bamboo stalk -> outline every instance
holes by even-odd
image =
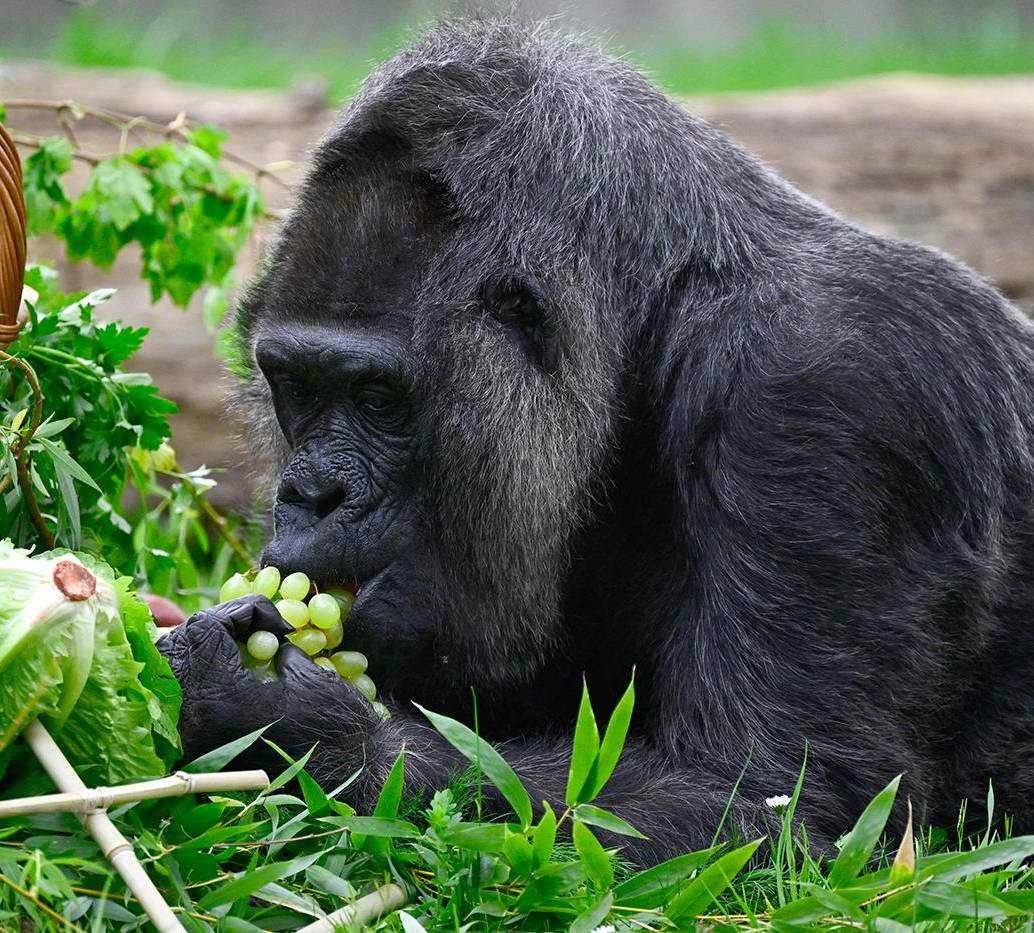
[[[109,788],[87,788],[83,790],[0,801],[0,818],[38,813],[59,812],[83,813],[99,809],[106,809],[126,803],[198,793],[211,793],[227,791],[262,790],[268,786],[270,780],[264,771],[240,771],[235,772],[192,774],[182,772],[160,779],[123,785]]]
[[[406,893],[399,885],[387,884],[345,907],[331,913],[324,918],[302,928],[298,933],[331,933],[342,926],[353,927],[363,927],[387,913],[399,909],[407,903]]]
[[[129,842],[117,829],[104,809],[77,815],[80,820],[95,839],[105,857],[119,873],[132,893],[138,900],[159,933],[187,933],[142,867]],[[42,766],[61,791],[80,794],[88,789],[39,720],[33,720],[23,734]]]

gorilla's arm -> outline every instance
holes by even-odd
[[[184,712],[180,725],[188,759],[268,724],[265,736],[296,757],[316,746],[308,770],[324,787],[334,787],[357,774],[346,796],[362,813],[370,810],[399,751],[405,748],[407,785],[415,794],[440,788],[469,764],[422,718],[405,708],[394,708],[390,720],[382,721],[366,699],[347,682],[315,665],[300,650],[286,644],[277,656],[278,680],[262,682],[242,666],[238,643],[258,628],[286,635],[287,627],[271,603],[261,597],[249,596],[197,614],[158,642],[184,688]],[[705,767],[674,765],[640,739],[630,738],[617,769],[596,803],[621,815],[648,837],[644,840],[604,835],[608,845],[622,845],[627,856],[640,863],[650,863],[710,842],[726,809],[738,766],[719,776],[713,763]],[[544,800],[562,812],[571,736],[539,737],[506,742],[501,751],[523,780],[536,807]],[[790,790],[790,785],[759,787],[748,776],[730,809],[724,835],[734,828],[740,834],[757,835],[764,831],[763,795]],[[239,762],[277,772],[285,762],[261,741],[244,753]],[[501,816],[508,812],[507,803],[488,785],[484,788],[488,812]]]

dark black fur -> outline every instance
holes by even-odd
[[[709,843],[739,773],[749,761],[730,823],[747,836],[766,829],[765,796],[791,792],[808,742],[808,771],[800,811],[820,846],[846,830],[872,794],[898,773],[925,820],[952,822],[961,797],[983,798],[989,778],[1020,828],[1034,828],[1034,547],[1032,543],[1034,343],[1029,325],[989,285],[937,251],[864,233],[794,190],[713,129],[682,111],[633,70],[576,42],[510,25],[443,26],[375,72],[315,154],[313,169],[264,275],[240,313],[244,344],[263,366],[243,395],[274,468],[284,473],[269,559],[328,581],[379,578],[357,605],[350,638],[368,651],[394,717],[382,726],[355,692],[291,653],[278,686],[255,687],[240,670],[227,633],[275,623],[261,600],[196,617],[168,643],[188,696],[183,728],[193,751],[283,714],[276,735],[297,750],[319,738],[314,767],[327,785],[367,763],[354,797],[367,806],[403,742],[413,787],[440,787],[459,762],[411,708],[409,699],[470,720],[469,687],[477,687],[482,732],[504,746],[536,800],[561,801],[571,729],[583,671],[599,710],[611,706],[636,665],[638,706],[631,745],[601,801],[650,837],[625,844],[643,862]],[[336,352],[354,341],[393,396],[366,409]]]

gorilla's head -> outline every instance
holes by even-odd
[[[376,71],[322,144],[265,271],[242,306],[238,320],[244,346],[257,365],[244,395],[248,412],[274,412],[251,432],[256,443],[275,438],[275,535],[263,558],[285,570],[304,569],[320,582],[360,585],[347,637],[390,671],[433,670],[443,657],[450,665],[434,676],[482,683],[529,674],[563,635],[564,604],[582,547],[610,496],[635,499],[639,491],[621,487],[622,424],[647,417],[653,393],[663,392],[650,347],[672,343],[657,333],[667,305],[688,274],[717,269],[737,259],[726,245],[750,239],[726,233],[726,212],[716,211],[707,184],[733,168],[709,159],[696,142],[710,131],[675,108],[636,72],[578,44],[510,26],[444,26]]]

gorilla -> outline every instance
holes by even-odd
[[[262,683],[241,665],[237,642],[255,628],[284,631],[272,603],[252,595],[197,614],[162,641],[185,693],[181,727],[190,756],[273,721],[266,735],[296,754],[318,743],[309,768],[326,787],[362,770],[345,795],[358,808],[369,807],[403,745],[411,789],[439,788],[466,765],[414,708],[412,700],[470,723],[502,749],[537,801],[562,802],[570,738],[584,676],[599,714],[611,709],[634,672],[638,700],[627,749],[599,803],[635,824],[648,839],[622,839],[627,857],[642,865],[710,842],[731,797],[726,833],[763,834],[773,818],[763,798],[791,790],[807,756],[800,813],[816,846],[827,848],[896,773],[924,822],[954,823],[961,799],[986,796],[988,780],[1019,831],[1034,827],[1034,336],[1027,322],[990,286],[941,252],[862,231],[793,188],[715,130],[666,98],[636,70],[572,39],[509,22],[441,24],[375,71],[322,142],[264,269],[237,311],[237,335],[247,373],[238,397],[256,466],[275,482],[274,533],[262,561],[358,589],[345,643],[366,653],[392,717],[382,721],[358,691],[287,644],[278,653],[279,679]]]

